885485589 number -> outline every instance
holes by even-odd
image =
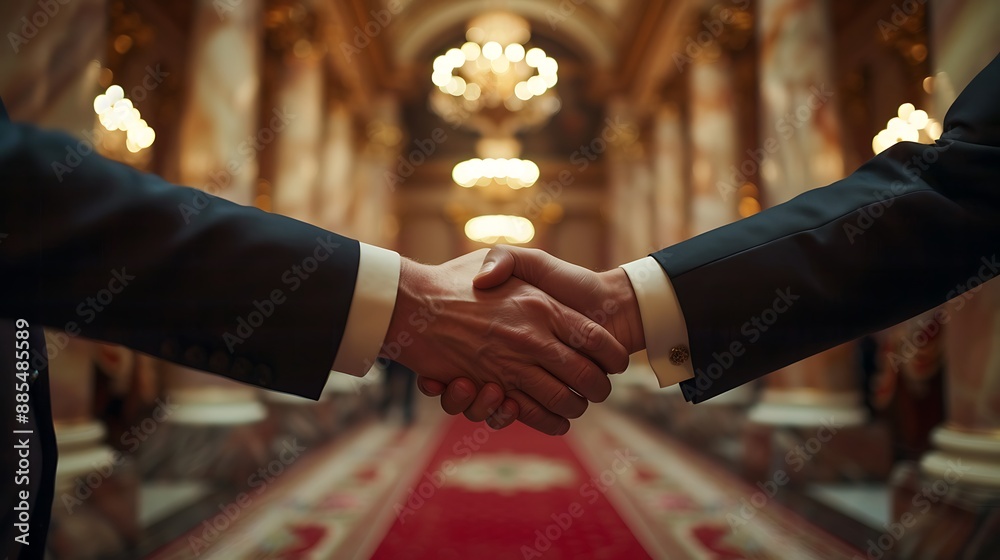
[[[24,319],[18,319],[15,323],[15,370],[15,420],[20,424],[27,424],[29,420],[30,404],[29,405],[30,395],[29,390],[31,377],[29,355],[30,357],[29,322]]]

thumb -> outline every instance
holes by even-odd
[[[496,246],[491,249],[485,257],[479,273],[474,277],[473,282],[474,287],[480,289],[487,289],[495,287],[503,283],[513,274],[515,267],[515,260],[514,255],[508,247],[504,246]]]

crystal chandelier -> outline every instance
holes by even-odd
[[[449,108],[443,100],[449,100],[454,108],[466,114],[475,113],[487,108],[503,107],[510,111],[529,109],[541,110],[549,116],[559,110],[559,104],[550,91],[558,81],[558,62],[538,47],[526,49],[525,44],[531,36],[528,22],[519,16],[504,12],[491,12],[478,17],[470,22],[466,35],[467,41],[459,48],[452,48],[434,60],[431,81],[438,89],[440,99],[431,101],[438,113]]]

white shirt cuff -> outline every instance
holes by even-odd
[[[400,274],[401,258],[396,252],[360,243],[360,257],[355,288],[343,336],[331,370],[360,377],[364,376],[374,364],[386,335],[395,304]]]
[[[673,365],[669,358],[671,349],[681,346],[688,348],[689,339],[683,315],[678,300],[667,275],[654,258],[646,257],[620,266],[628,276],[634,290],[640,312],[649,363],[661,387],[666,387],[694,377],[692,361],[689,357],[680,365]]]

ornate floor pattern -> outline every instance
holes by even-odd
[[[631,466],[606,493],[651,555],[657,558],[706,560],[853,559],[865,555],[817,528],[777,503],[769,500],[760,488],[749,485],[680,442],[605,407],[592,406],[584,417],[576,421],[568,439],[592,472],[608,468],[622,451],[636,457]]]
[[[664,558],[674,560],[852,559],[863,555],[771,501],[746,509],[757,490],[680,443],[609,408],[594,405],[565,438],[549,438],[518,425],[498,433],[479,425],[433,413],[410,431],[372,423],[362,427],[354,435],[308,457],[243,507],[238,501],[218,506],[221,513],[150,557],[156,560],[199,559],[303,560],[345,558],[465,560],[470,559],[621,559]],[[239,511],[231,522],[225,512]]]
[[[398,517],[373,557],[378,560],[406,558],[416,560],[519,558],[523,559],[542,558],[553,560],[594,559],[620,559],[639,560],[649,557],[604,494],[616,471],[589,474],[564,438],[548,437],[518,424],[499,432],[460,419],[452,423],[423,475],[393,507]],[[618,470],[625,472],[628,467],[625,457]]]
[[[394,517],[384,506],[397,489],[419,473],[412,467],[426,462],[442,432],[442,423],[451,419],[434,413],[415,430],[375,423],[365,424],[350,436],[308,456],[264,487],[253,484],[235,498],[218,506],[218,513],[169,545],[147,557],[153,560],[205,559],[210,560],[252,559],[299,560],[337,558],[367,558]]]

